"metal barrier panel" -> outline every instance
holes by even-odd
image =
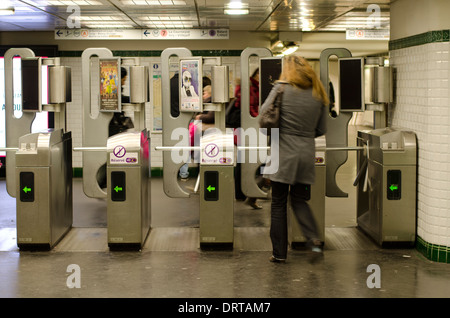
[[[107,214],[108,244],[110,248],[126,248],[131,247],[138,248],[142,248],[151,228],[151,198],[149,144],[148,132],[145,130],[141,132],[127,133],[118,134],[109,138],[107,148],[108,155],[107,166],[107,187],[108,191],[107,206]]]
[[[416,231],[417,163],[417,148],[416,137],[413,132],[396,130],[389,128],[370,130],[358,131],[357,144],[366,147],[366,152],[358,154],[357,165],[358,169],[357,190],[357,225],[382,247],[398,245],[404,245],[412,247],[415,243]]]
[[[19,248],[34,248],[38,247],[51,248],[58,243],[71,228],[73,219],[72,174],[72,144],[71,133],[63,133],[61,129],[48,133],[38,133],[22,136],[19,140],[20,147],[16,154],[16,175],[17,185],[16,190],[17,230],[17,240]]]

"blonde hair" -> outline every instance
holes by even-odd
[[[299,56],[286,56],[283,61],[282,72],[279,79],[280,81],[284,81],[301,89],[307,89],[312,87],[314,97],[322,102],[327,107],[329,103],[329,99],[325,90],[321,82],[316,74],[312,68],[307,61],[303,58]]]

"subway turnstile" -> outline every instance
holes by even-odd
[[[151,225],[151,196],[149,150],[149,141],[147,129],[141,132],[123,133],[115,135],[109,138],[107,144],[107,172],[108,176],[107,181],[108,194],[107,203],[107,216],[108,246],[113,249],[138,249],[142,248],[149,233]]]
[[[228,247],[232,247],[234,239],[234,145],[233,134],[222,134],[219,130],[218,134],[206,134],[201,138],[200,189],[200,243],[201,247],[207,247],[210,245]]]
[[[359,131],[357,139],[358,146],[365,147],[365,151],[358,153],[357,165],[358,169],[357,184],[357,225],[378,244],[383,247],[403,245],[414,246],[416,234],[416,186],[417,164],[417,152],[416,137],[414,133],[409,131],[394,130],[390,128],[384,128],[373,130]]]
[[[310,186],[310,199],[308,202],[316,221],[319,235],[318,239],[324,244],[325,238],[325,199],[326,179],[326,175],[325,144],[326,144],[325,137],[316,138],[316,154],[315,173],[316,175],[314,184]],[[307,241],[301,230],[289,203],[288,208],[288,234],[289,242],[292,248],[298,248],[306,246]]]
[[[17,243],[20,249],[50,249],[61,240],[71,227],[73,218],[72,203],[72,141],[70,132],[64,133],[61,129],[49,132],[28,134],[19,138],[19,148],[15,155],[16,169],[16,179]]]

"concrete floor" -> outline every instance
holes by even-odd
[[[269,236],[270,214],[270,200],[259,200],[264,209],[254,210],[243,202],[235,201],[234,249],[206,251],[199,248],[198,195],[194,194],[189,199],[170,199],[162,192],[162,178],[152,178],[152,229],[143,249],[139,251],[109,251],[106,239],[106,204],[104,200],[87,198],[82,191],[81,179],[74,179],[74,217],[73,228],[53,250],[45,252],[19,251],[16,245],[15,220],[15,199],[8,196],[5,189],[5,180],[0,180],[0,298],[94,298],[175,298],[179,299],[208,298],[406,298],[450,297],[450,264],[430,262],[414,249],[381,249],[356,227],[355,195],[352,183],[356,174],[351,153],[348,163],[339,170],[338,181],[349,195],[346,199],[326,198],[326,233],[324,254],[319,256],[304,250],[290,250],[286,264],[270,264],[271,246]],[[69,288],[67,283],[72,277],[71,264],[79,265],[81,288]],[[373,272],[367,268],[372,264],[378,265],[381,285],[370,289],[367,282],[372,282]],[[191,179],[185,185],[193,187],[195,180]]]

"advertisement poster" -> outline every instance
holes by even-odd
[[[121,90],[120,67],[120,59],[101,59],[99,63],[100,63],[100,111],[109,111],[116,112],[121,111]]]
[[[202,77],[201,60],[182,60],[180,63],[180,111],[191,112],[202,112]]]

